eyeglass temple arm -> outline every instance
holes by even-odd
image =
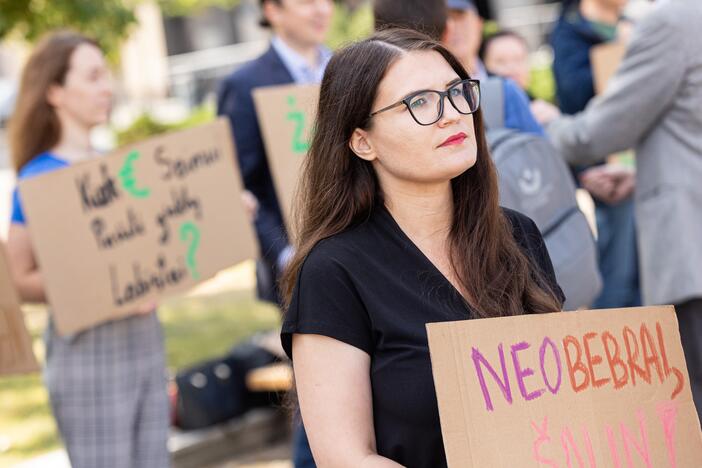
[[[374,112],[370,114],[371,117],[382,112],[392,109],[401,105],[403,105],[405,100],[404,99],[402,100],[397,102],[379,110]]]

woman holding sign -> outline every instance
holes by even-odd
[[[318,466],[385,466],[446,467],[425,327],[425,323],[557,311],[564,301],[540,232],[528,217],[499,207],[496,173],[487,149],[479,103],[479,85],[446,49],[421,34],[405,30],[388,30],[342,50],[331,59],[322,83],[316,129],[300,186],[296,253],[286,278],[288,308],[282,331],[282,344],[293,361],[302,416]]]
[[[129,318],[106,323],[72,336],[59,336],[50,317],[46,334],[46,364],[45,377],[55,418],[73,467],[166,467],[170,463],[166,444],[169,424],[162,329],[152,307],[145,307]],[[109,71],[102,52],[94,41],[80,35],[66,32],[52,35],[39,44],[25,66],[15,111],[10,122],[10,141],[13,160],[20,180],[63,168],[75,162],[96,156],[90,145],[90,130],[97,125],[107,122],[111,106],[113,89]],[[9,231],[8,251],[14,279],[22,299],[27,302],[46,302],[45,286],[34,253],[19,194],[16,190],[13,196],[12,224]],[[65,261],[81,261],[68,257]]]

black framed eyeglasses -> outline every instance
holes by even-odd
[[[444,110],[444,98],[448,97],[450,103],[460,114],[467,115],[475,113],[478,109],[480,104],[480,89],[479,80],[467,79],[456,82],[449,86],[446,91],[428,90],[421,90],[413,93],[399,101],[370,114],[371,117],[404,104],[409,111],[413,119],[420,125],[426,126],[434,124],[442,118]]]

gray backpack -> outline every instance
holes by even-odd
[[[500,125],[500,116],[504,111],[497,93],[501,93],[501,82],[499,92],[490,84],[481,87],[482,97],[489,93],[488,106],[499,105],[500,109],[490,108],[487,120],[489,125],[487,135],[490,151],[498,172],[501,205],[529,216],[536,224],[543,236],[553,264],[557,280],[566,297],[565,310],[589,307],[599,294],[602,284],[598,267],[596,245],[585,216],[578,208],[572,176],[565,162],[547,139],[531,134],[504,128],[504,124]]]

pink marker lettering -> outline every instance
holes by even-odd
[[[570,454],[572,449],[576,459],[577,459],[579,468],[584,468],[584,462],[575,442],[571,431],[569,427],[566,425],[562,432],[561,437],[561,441],[563,449],[565,454],[566,460],[566,464],[568,468],[572,468],[571,458]],[[570,450],[568,446],[568,445],[570,445]]]
[[[643,460],[647,468],[652,468],[648,438],[644,416],[641,411],[637,411],[637,420],[638,420],[641,437],[641,444],[639,444],[631,434],[626,426],[622,423],[620,423],[620,427],[627,463],[629,467],[634,467],[629,446],[630,441]]]
[[[607,425],[606,427],[606,431],[608,443],[610,450],[611,455],[614,468],[621,468],[621,466],[616,446],[615,435],[614,437],[614,432],[611,426]]]
[[[546,458],[540,454],[540,446],[549,441],[552,440],[548,434],[548,417],[545,415],[542,426],[537,426],[533,419],[531,422],[531,426],[536,432],[538,436],[534,442],[532,447],[532,451],[534,459],[537,463],[543,463],[553,468],[558,468],[557,463],[552,459]]]
[[[669,463],[671,468],[677,468],[675,445],[674,437],[677,413],[678,409],[676,404],[673,400],[669,402],[662,402],[657,408],[657,412],[662,424],[665,438],[665,442],[668,454]]]

